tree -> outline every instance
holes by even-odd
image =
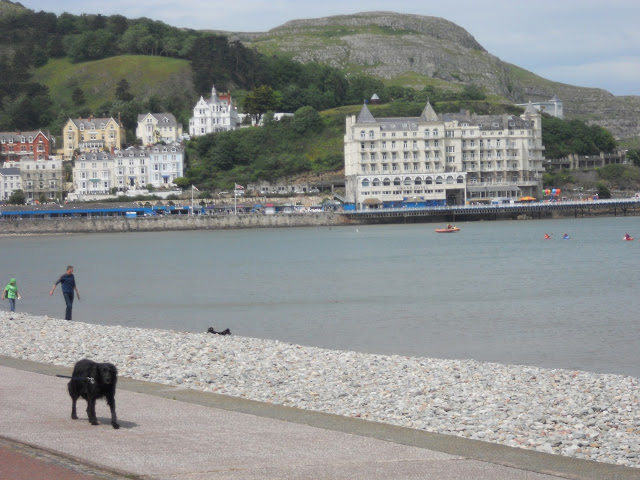
[[[280,105],[280,96],[269,85],[262,85],[251,92],[245,97],[244,106],[245,111],[253,116],[258,117],[268,111],[276,111]]]
[[[26,197],[24,192],[20,189],[14,191],[13,192],[9,198],[8,201],[9,204],[22,205],[26,204]]]
[[[183,189],[190,188],[192,183],[190,182],[192,181],[187,178],[183,177],[178,177],[172,181],[178,187]]]
[[[640,167],[640,150],[635,149],[633,150],[629,150],[626,155],[627,159],[632,161],[634,165]]]
[[[598,197],[601,199],[606,199],[611,198],[611,192],[609,188],[605,183],[601,182],[599,182],[596,187],[597,189]]]
[[[300,134],[307,133],[316,133],[322,130],[323,124],[319,113],[312,107],[308,106],[298,109],[295,113],[293,123],[293,130]]]
[[[73,91],[71,96],[72,102],[73,100],[74,105],[78,106],[83,104],[85,103],[85,99],[83,90],[79,87],[75,87]]]
[[[130,91],[130,85],[127,80],[123,78],[118,82],[115,93],[116,99],[126,102],[133,100],[134,96]]]

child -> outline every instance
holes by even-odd
[[[11,278],[9,283],[3,291],[2,295],[2,299],[9,298],[10,310],[11,313],[15,313],[15,303],[16,299],[22,299],[18,291],[15,278]]]

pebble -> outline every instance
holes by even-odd
[[[450,360],[329,350],[264,339],[151,329],[97,325],[18,313],[0,312],[0,354],[70,368],[81,358],[114,363],[121,376],[168,385],[172,385],[265,402],[452,435],[554,454],[640,468],[640,379],[628,376],[500,364],[470,360]]]

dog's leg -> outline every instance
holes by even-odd
[[[95,402],[96,402],[95,398],[89,397],[87,400],[87,413],[89,420],[92,425],[99,425],[96,414],[95,409]]]
[[[76,397],[72,396],[72,407],[71,418],[75,420],[76,419],[78,419],[76,409],[76,405],[78,397]]]
[[[75,394],[75,390],[72,386],[73,384],[73,380],[72,380],[68,383],[67,388],[68,386],[68,391],[72,399],[72,407],[71,418],[75,420],[76,418],[77,420],[76,404],[78,397],[79,396]]]
[[[111,424],[114,429],[119,429],[120,427],[117,421],[116,410],[115,401],[115,397],[113,396],[108,396],[107,399],[107,404],[109,405],[111,413]]]

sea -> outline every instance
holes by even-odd
[[[0,280],[16,277],[22,298],[16,309],[30,314],[64,318],[64,303],[59,287],[51,298],[49,290],[69,264],[73,265],[81,299],[74,304],[73,321],[110,325],[198,332],[230,328],[232,334],[333,349],[406,356],[463,359],[627,375],[640,378],[640,216],[516,221],[481,221],[458,223],[459,233],[435,234],[438,224],[408,224],[236,230],[24,236],[0,236]],[[637,238],[633,241],[622,241],[626,232]]]

